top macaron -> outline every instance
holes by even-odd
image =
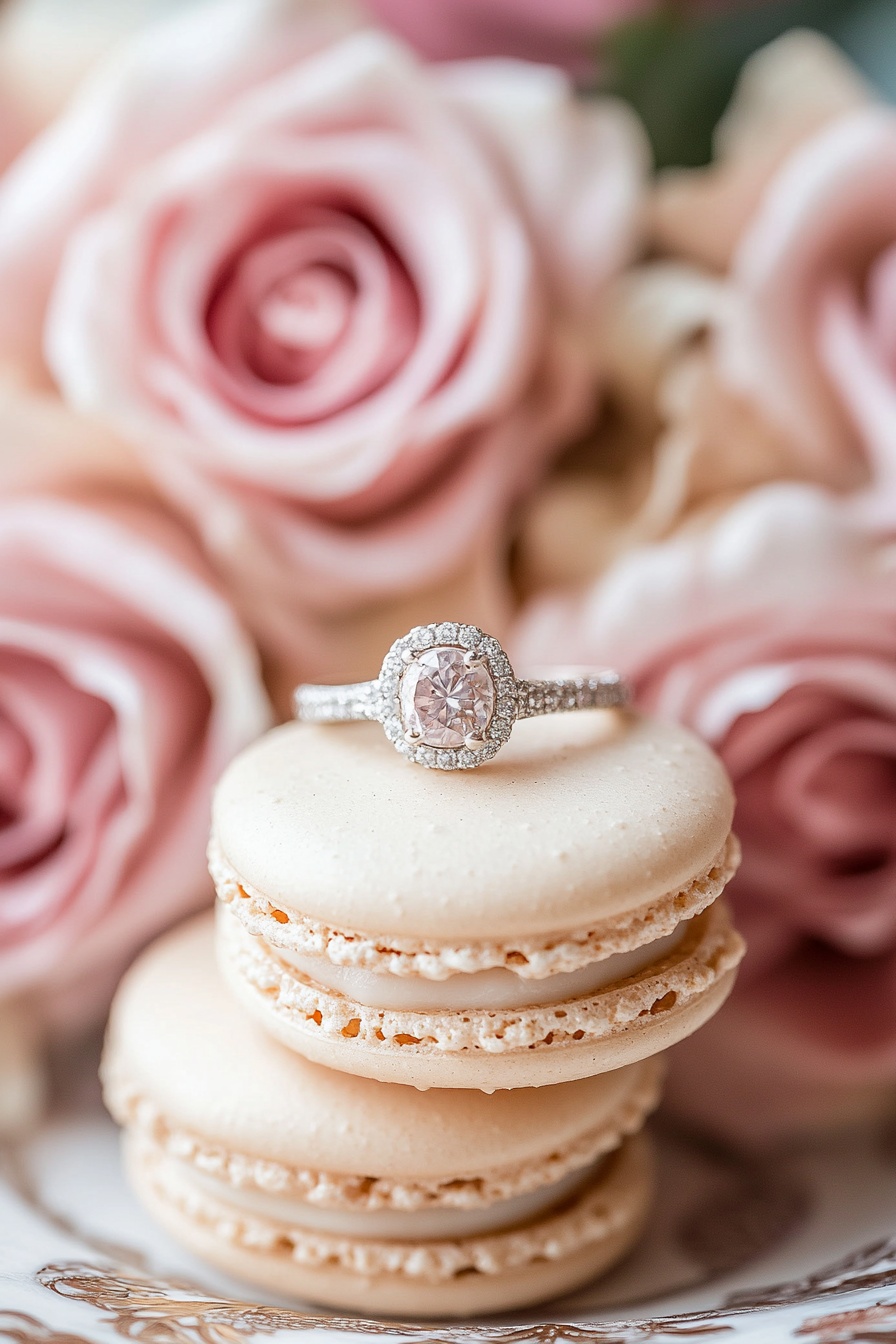
[[[267,734],[232,763],[217,789],[209,860],[223,908],[218,953],[233,988],[279,1039],[316,1061],[359,1074],[423,1086],[499,1088],[550,1083],[604,1071],[656,1052],[695,1029],[718,1007],[730,988],[743,946],[715,901],[737,865],[732,789],[721,764],[708,748],[681,728],[630,714],[591,712],[520,722],[498,759],[479,772],[447,773],[409,769],[373,724],[326,726],[292,723]]]

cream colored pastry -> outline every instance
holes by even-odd
[[[618,1258],[633,1242],[645,1218],[650,1188],[649,1152],[639,1130],[658,1097],[660,1069],[656,1061],[552,1088],[483,1095],[480,1091],[419,1091],[322,1069],[269,1039],[226,991],[213,962],[211,919],[203,916],[158,942],[128,974],[113,1008],[103,1065],[104,1095],[113,1114],[126,1129],[126,1164],[134,1188],[153,1215],[184,1245],[230,1273],[281,1292],[343,1308],[407,1315],[463,1315],[525,1305],[578,1286]]]
[[[374,725],[287,725],[265,736],[232,764],[217,789],[209,862],[219,895],[219,955],[226,978],[242,1002],[279,1040],[317,1062],[360,1075],[426,1087],[495,1089],[548,1084],[613,1069],[664,1049],[703,1024],[728,994],[744,947],[717,898],[736,868],[739,848],[731,832],[733,797],[724,769],[712,752],[683,729],[632,715],[597,711],[519,722],[499,758],[475,773],[410,770]]]

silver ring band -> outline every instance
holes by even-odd
[[[492,758],[508,738],[515,720],[578,710],[622,708],[629,703],[630,691],[618,673],[609,670],[586,676],[538,680],[517,679],[499,642],[475,627],[451,623],[416,628],[392,644],[378,679],[345,685],[299,685],[292,698],[296,718],[317,723],[379,720],[396,749],[418,764],[443,769],[473,768]]]

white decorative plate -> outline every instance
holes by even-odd
[[[82,1054],[59,1071],[56,1106],[46,1124],[27,1143],[4,1152],[0,1191],[0,1344],[106,1344],[127,1339],[144,1344],[278,1344],[286,1335],[303,1333],[311,1344],[359,1344],[382,1337],[431,1344],[635,1344],[639,1341],[748,1341],[752,1344],[892,1344],[896,1339],[896,1143],[887,1131],[862,1131],[760,1159],[702,1144],[694,1137],[657,1125],[662,1173],[655,1223],[645,1243],[622,1267],[596,1287],[530,1314],[438,1326],[337,1316],[268,1299],[260,1303],[246,1286],[229,1282],[182,1252],[149,1222],[124,1185],[119,1169],[116,1132],[98,1102],[94,1057]]]

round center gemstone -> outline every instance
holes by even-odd
[[[400,713],[405,730],[419,737],[422,744],[437,748],[460,748],[469,738],[482,739],[491,720],[495,701],[495,687],[487,665],[466,666],[464,649],[454,646],[436,646],[418,653],[403,673],[400,689]]]

